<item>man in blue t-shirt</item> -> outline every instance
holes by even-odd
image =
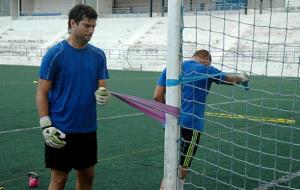
[[[51,178],[49,186],[50,190],[64,189],[69,173],[74,168],[77,173],[76,189],[92,189],[92,185],[94,173],[94,167],[97,162],[97,134],[96,103],[100,105],[105,105],[110,96],[109,91],[105,89],[106,84],[105,81],[108,77],[105,54],[102,50],[88,43],[92,36],[96,25],[97,15],[96,11],[92,7],[82,4],[77,4],[70,10],[68,23],[69,37],[50,48],[42,60],[40,68],[36,99],[38,111],[40,118],[40,125],[42,128],[45,141],[45,162],[46,168],[51,168]]]
[[[231,85],[249,81],[247,75],[241,74],[236,76],[232,76],[224,73],[210,65],[211,63],[211,56],[209,52],[205,50],[197,50],[194,54],[191,60],[185,61],[182,64],[182,70],[181,75],[183,79],[196,78],[196,79],[181,85],[181,110],[180,114],[181,136],[181,143],[180,150],[181,154],[180,159],[180,180],[179,184],[181,190],[183,189],[184,180],[188,172],[187,168],[191,165],[192,158],[196,153],[201,133],[204,129],[204,123],[205,119],[204,115],[205,109],[206,98],[210,89],[212,82],[219,84],[227,84]],[[154,99],[165,104],[166,80],[166,68],[160,76],[154,94]],[[164,186],[163,179],[162,181],[160,189],[163,190]]]

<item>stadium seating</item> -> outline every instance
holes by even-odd
[[[114,69],[149,70],[161,70],[166,64],[167,42],[167,17],[141,17],[135,18],[129,17],[127,18],[99,18],[97,24],[91,43],[101,48],[106,52],[109,68]],[[39,65],[41,58],[47,50],[51,46],[58,41],[67,37],[67,25],[68,19],[64,16],[48,16],[44,17],[20,17],[20,19],[7,21],[0,20],[1,25],[0,30],[0,64],[8,64]],[[253,33],[246,24],[239,24],[239,28],[237,28],[239,22],[252,24],[251,16],[241,14],[240,20],[231,20],[230,14],[226,15],[228,21],[224,23],[224,19],[216,14],[213,18],[213,22],[221,22],[214,25],[219,27],[210,28],[210,20],[202,18],[199,14],[197,23],[201,25],[202,30],[197,30],[197,48],[206,48],[204,44],[210,44],[213,52],[213,58],[216,62],[221,61],[223,54],[218,52],[218,49],[224,49],[226,53],[226,61],[230,62],[237,57],[231,57],[231,51],[235,51],[237,46],[237,38],[232,38],[229,36],[240,36],[239,45],[243,47],[244,53],[239,60],[247,59],[247,50],[251,50],[253,42],[247,41],[247,36],[253,35]],[[183,33],[184,47],[183,57],[189,57],[195,48],[195,44],[189,42],[195,41],[195,29],[196,21],[194,15],[188,15],[184,17],[184,26],[186,27]],[[268,39],[265,37],[269,31],[264,31],[256,31],[255,36],[262,46],[261,50],[265,49],[264,44]],[[278,13],[278,18],[271,23],[275,26],[281,25],[287,20]],[[288,44],[299,44],[298,34],[293,34],[294,38],[289,34]],[[256,25],[263,25],[267,18],[263,15],[256,15]],[[297,15],[289,18],[289,23],[295,23],[295,27],[299,26],[300,22]],[[282,43],[283,38],[273,38],[271,44]],[[269,45],[270,52],[276,52],[276,45]],[[223,28],[225,24],[226,30],[226,34],[218,32],[218,28]],[[294,50],[292,45],[285,50],[293,53],[299,49]],[[259,54],[253,57],[265,56],[262,52],[258,52]],[[223,47],[224,34],[226,38],[226,45]],[[277,30],[276,32],[280,33],[285,32],[284,30]],[[300,14],[296,12],[290,14]]]

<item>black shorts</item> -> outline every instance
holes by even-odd
[[[59,149],[53,148],[45,145],[45,164],[46,168],[55,169],[68,172],[72,169],[79,170],[87,168],[92,166],[97,163],[97,135],[95,131],[90,133],[78,133],[74,134],[66,133],[66,144],[63,148]]]
[[[199,131],[191,129],[189,129],[181,127],[181,135],[180,154],[180,165],[187,168],[190,167],[191,163],[192,160],[197,150],[200,137],[201,133]]]

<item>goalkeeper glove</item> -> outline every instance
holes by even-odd
[[[249,89],[248,82],[249,84],[249,78],[250,78],[248,74],[245,72],[241,72],[243,73],[240,73],[237,75],[240,79],[241,80],[240,84],[246,88],[244,89],[248,91]]]
[[[65,133],[54,127],[53,127],[49,117],[47,116],[43,116],[45,117],[40,118],[40,126],[41,126],[43,130],[43,134],[45,141],[46,145],[47,145],[53,148],[61,148],[65,146],[66,144],[65,140],[64,140],[66,136]]]
[[[110,93],[107,89],[103,87],[99,87],[95,92],[95,96],[97,104],[101,106],[103,106],[107,103],[110,98],[111,94]]]

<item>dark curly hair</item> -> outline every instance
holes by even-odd
[[[70,21],[73,19],[77,24],[82,20],[85,18],[90,19],[97,19],[98,16],[97,13],[91,6],[83,4],[77,4],[70,10],[69,15],[68,26],[68,30],[70,30],[71,26]]]

